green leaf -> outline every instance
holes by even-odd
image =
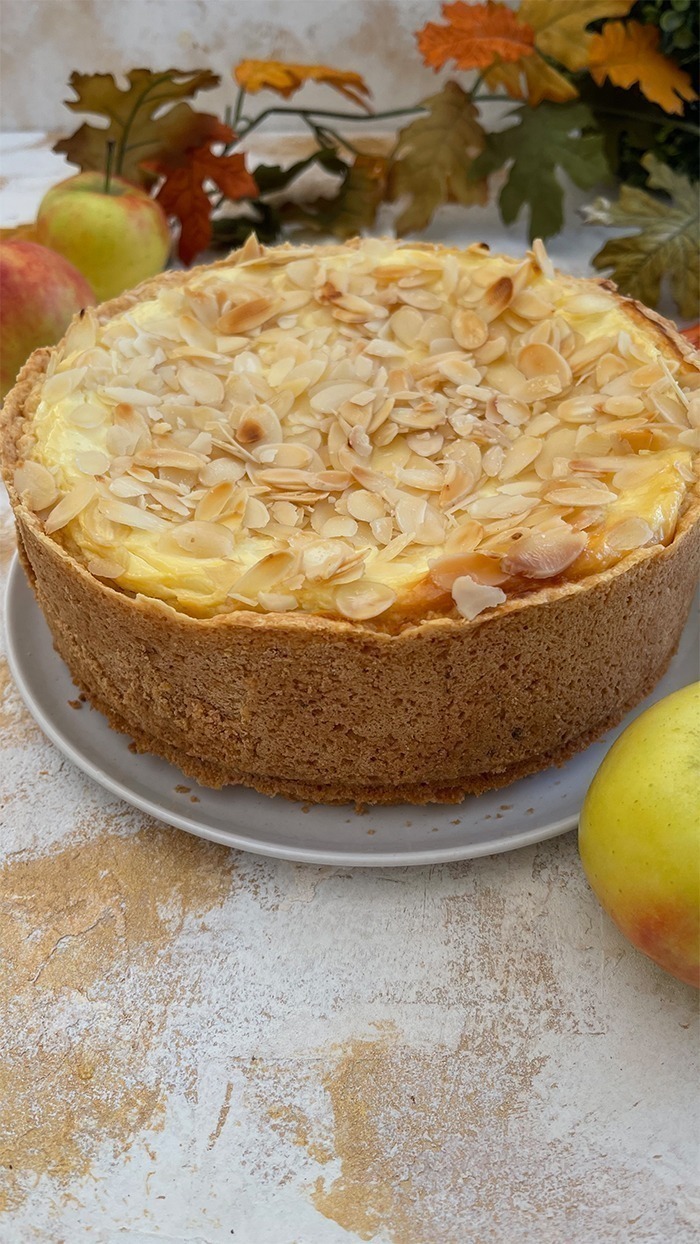
[[[422,230],[429,224],[437,208],[447,203],[456,202],[466,206],[485,203],[487,199],[487,183],[470,180],[469,170],[474,158],[484,147],[485,135],[478,122],[478,112],[470,98],[457,83],[449,81],[439,93],[425,100],[422,106],[427,110],[399,133],[389,175],[389,197],[392,201],[408,195],[410,201],[395,223],[398,234]]]
[[[648,186],[665,192],[668,198],[654,196],[639,188],[622,185],[617,203],[598,198],[584,213],[586,223],[638,229],[637,233],[609,240],[592,260],[597,270],[610,269],[613,279],[622,291],[652,307],[658,303],[662,279],[668,278],[673,296],[682,317],[697,318],[700,301],[700,214],[697,189],[685,178],[648,154],[642,162],[648,173]]]
[[[352,165],[348,168],[335,197],[321,197],[308,204],[286,204],[284,215],[287,222],[310,228],[318,232],[331,233],[343,239],[356,235],[373,226],[378,207],[384,197],[386,181],[387,161],[383,156],[361,155],[356,156]]]
[[[348,166],[338,157],[334,151],[324,147],[314,152],[309,156],[285,168],[279,165],[258,165],[254,171],[254,176],[261,194],[276,193],[285,189],[302,173],[315,164],[320,164],[324,170],[337,175],[345,174]]]
[[[563,187],[557,175],[557,169],[562,169],[577,186],[589,189],[610,175],[601,136],[596,130],[590,110],[582,103],[556,104],[544,101],[535,109],[525,106],[509,114],[519,117],[519,124],[488,136],[485,150],[473,163],[471,173],[472,178],[488,176],[510,163],[509,174],[498,199],[502,217],[507,225],[516,220],[525,204],[529,209],[529,238],[547,238],[559,232],[563,225]]]

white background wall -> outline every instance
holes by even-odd
[[[422,66],[413,33],[428,20],[439,20],[439,0],[0,0],[1,72],[0,125],[3,130],[43,129],[63,132],[80,122],[62,107],[71,70],[116,73],[136,66],[193,68],[208,67],[222,76],[219,89],[199,95],[199,108],[220,113],[235,94],[230,67],[245,57],[324,63],[361,72],[373,91],[376,110],[409,104],[434,91],[443,77]],[[302,98],[314,106],[344,106],[342,98],[324,87],[307,87]],[[266,93],[260,101],[273,102]]]

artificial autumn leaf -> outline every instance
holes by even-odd
[[[319,164],[325,171],[335,175],[345,174],[348,166],[342,161],[333,148],[321,147],[305,158],[285,168],[279,165],[257,165],[254,174],[260,194],[278,193],[289,186],[296,178],[315,164]]]
[[[410,202],[396,221],[397,233],[413,232],[425,228],[438,207],[449,202],[457,202],[463,205],[484,204],[487,199],[487,183],[469,180],[469,171],[473,158],[484,149],[485,135],[478,122],[478,112],[470,98],[456,82],[448,82],[441,92],[424,101],[423,107],[428,110],[400,132],[392,159],[388,195],[393,201],[408,194]]]
[[[378,208],[384,197],[388,165],[387,158],[382,156],[358,154],[347,171],[337,195],[333,198],[321,197],[311,203],[303,205],[291,204],[287,206],[285,217],[290,223],[306,226],[320,232],[331,233],[343,240],[373,226]]]
[[[435,69],[441,68],[452,59],[459,69],[486,69],[496,61],[513,62],[532,53],[534,46],[534,33],[531,27],[521,22],[513,12],[503,4],[489,0],[484,4],[468,4],[461,0],[455,0],[454,4],[442,4],[442,14],[448,24],[443,26],[430,22],[417,33],[418,47],[426,64]]]
[[[484,75],[485,84],[493,91],[502,86],[513,99],[526,99],[533,107],[545,100],[562,103],[570,102],[578,97],[578,92],[575,86],[544,59],[538,52],[534,52],[514,63],[495,63]]]
[[[167,215],[176,218],[181,225],[177,255],[187,264],[210,243],[212,235],[211,214],[212,204],[204,185],[206,181],[213,182],[228,199],[235,200],[258,197],[257,183],[245,167],[245,157],[241,154],[215,155],[206,144],[190,151],[174,162],[166,160],[149,162],[152,170],[165,178],[155,197]]]
[[[330,85],[352,102],[370,111],[366,100],[361,96],[370,96],[371,92],[361,76],[355,72],[341,70],[321,65],[311,65],[247,59],[241,62],[234,68],[234,77],[239,86],[249,93],[255,93],[263,89],[271,89],[287,99],[306,83],[312,81]]]
[[[112,139],[116,144],[113,172],[133,182],[147,185],[152,179],[142,166],[142,162],[222,139],[222,124],[214,115],[195,112],[188,103],[181,102],[163,113],[164,106],[194,95],[199,90],[212,88],[218,85],[220,78],[208,70],[186,71],[171,69],[158,73],[147,69],[135,69],[126,74],[129,85],[126,89],[119,88],[112,74],[71,74],[70,83],[78,98],[66,102],[70,109],[106,117],[110,123],[104,128],[86,122],[70,137],[60,140],[52,149],[83,170],[101,170],[105,169],[106,143]]]
[[[581,188],[590,188],[607,177],[609,170],[603,152],[602,137],[595,129],[592,114],[585,105],[578,103],[556,106],[545,101],[536,109],[523,107],[510,114],[519,117],[519,124],[488,136],[485,150],[472,164],[472,178],[487,176],[511,162],[509,174],[498,199],[502,217],[508,225],[516,219],[525,204],[529,207],[529,238],[547,238],[559,232],[563,224],[563,188],[556,174],[559,167]]]
[[[570,71],[582,70],[587,66],[589,49],[592,36],[585,30],[589,24],[602,18],[611,18],[627,16],[635,0],[522,0],[518,13],[519,20],[531,26],[535,34],[535,46],[542,53],[558,62]]]
[[[682,114],[684,108],[683,101],[695,101],[698,97],[692,87],[689,75],[659,51],[659,30],[653,26],[631,21],[625,24],[618,22],[607,22],[601,33],[592,36],[589,53],[589,70],[595,82],[600,86],[607,76],[615,85],[627,88],[636,83],[647,99],[660,105],[667,113]]]
[[[651,195],[645,190],[623,185],[616,204],[599,198],[584,211],[585,223],[637,228],[640,232],[608,240],[592,261],[597,270],[611,269],[613,279],[624,292],[652,307],[658,302],[662,279],[668,278],[673,296],[682,316],[689,318],[697,316],[700,303],[700,217],[697,186],[648,154],[641,160],[649,175],[648,186],[663,191],[670,197],[670,202]]]

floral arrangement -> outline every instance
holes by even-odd
[[[372,228],[381,203],[397,203],[395,227],[398,234],[421,232],[442,204],[483,205],[495,194],[502,220],[510,224],[526,211],[530,237],[550,238],[563,227],[563,179],[585,189],[623,181],[615,202],[599,197],[584,212],[584,220],[629,230],[607,241],[592,261],[597,269],[609,272],[622,289],[652,306],[658,302],[662,280],[667,277],[680,314],[697,317],[700,228],[698,217],[698,78],[700,7],[693,0],[522,0],[517,11],[495,0],[472,4],[455,0],[416,34],[418,54],[435,71],[450,66],[455,75],[438,91],[411,107],[376,114],[369,109],[370,89],[358,73],[323,66],[244,60],[232,70],[237,92],[223,119],[194,109],[190,100],[220,82],[209,70],[130,71],[125,89],[109,74],[72,74],[70,109],[108,120],[107,126],[87,121],[54,148],[82,170],[109,169],[149,190],[179,229],[178,252],[185,264],[210,245],[238,246],[253,229],[264,242],[303,228],[344,237]],[[309,154],[288,167],[261,163],[252,168],[245,150],[254,131],[271,118],[292,112],[308,129],[312,144]],[[287,100],[310,81],[324,83],[348,102],[343,109],[311,109],[283,103],[251,111],[252,99],[265,89]],[[401,122],[405,122],[387,151],[342,134],[347,122]],[[309,200],[289,188],[313,165],[329,174],[329,193]],[[502,130],[486,132],[482,103],[496,99],[517,101]]]

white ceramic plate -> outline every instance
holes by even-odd
[[[261,795],[241,787],[212,791],[184,777],[177,768],[155,757],[132,754],[127,737],[112,730],[102,715],[85,704],[79,712],[68,704],[76,699],[76,690],[66,666],[53,649],[50,633],[17,560],[9,575],[6,605],[8,658],[13,677],[32,715],[46,734],[67,757],[101,785],[160,820],[216,842],[260,854],[318,864],[381,866],[437,863],[497,853],[534,843],[575,828],[583,796],[607,748],[629,721],[647,705],[698,678],[698,611],[695,607],[671,667],[648,700],[625,719],[622,725],[563,766],[522,780],[498,791],[466,799],[459,805],[378,807],[358,816],[352,807],[312,806]]]

